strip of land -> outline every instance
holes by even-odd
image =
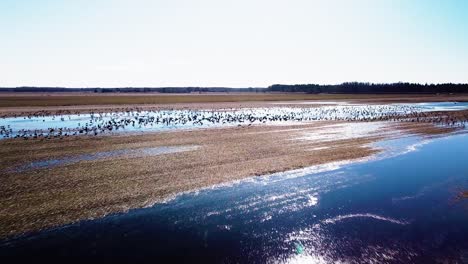
[[[434,95],[408,94],[311,94],[253,93],[236,93],[232,94],[226,93],[200,94],[160,94],[156,93],[140,94],[126,94],[112,93],[103,95],[99,94],[80,93],[0,93],[0,117],[30,115],[62,114],[119,111],[128,111],[137,109],[144,110],[171,109],[209,109],[232,108],[263,107],[274,107],[280,102],[282,106],[303,107],[314,107],[310,104],[297,104],[298,102],[317,101],[327,104],[327,102],[374,103],[413,103],[417,102],[468,101],[468,94],[459,94],[455,95],[445,94]]]
[[[0,237],[5,238],[24,233],[62,225],[86,219],[98,218],[110,214],[147,206],[182,192],[255,176],[296,169],[324,163],[360,159],[380,152],[368,144],[384,138],[394,138],[409,133],[434,135],[452,132],[452,128],[437,127],[426,123],[413,123],[387,122],[375,130],[364,129],[358,136],[342,137],[343,131],[350,130],[346,126],[353,124],[353,129],[365,128],[370,123],[318,121],[284,126],[250,126],[170,132],[90,137],[85,136],[48,140],[32,140],[10,139],[0,141],[0,201]],[[190,151],[143,157],[122,156],[82,161],[61,166],[24,171],[15,171],[17,167],[33,162],[44,161],[108,151],[148,148],[162,146],[199,146]]]

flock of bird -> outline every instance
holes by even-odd
[[[434,115],[430,112],[426,112],[420,107],[408,105],[340,105],[309,108],[280,107],[266,108],[235,109],[217,110],[166,110],[144,111],[140,110],[121,112],[62,115],[41,115],[5,118],[0,118],[0,138],[43,138],[47,139],[58,138],[80,135],[98,135],[104,133],[120,131],[150,131],[186,128],[216,126],[237,126],[267,123],[297,121],[332,120],[353,121],[397,121],[420,122],[431,122],[443,125],[465,127],[466,119],[461,120],[441,115]]]

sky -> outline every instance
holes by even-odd
[[[291,84],[304,83],[335,84],[350,81],[377,82],[468,83],[468,1],[462,0],[235,0],[68,0],[0,0],[0,86],[123,87],[204,86],[243,87],[264,87],[273,84]]]

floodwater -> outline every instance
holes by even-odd
[[[86,154],[63,157],[59,159],[49,159],[36,161],[23,165],[16,167],[10,169],[11,171],[20,172],[37,169],[46,168],[53,168],[53,167],[69,165],[83,161],[91,161],[112,158],[124,157],[137,158],[149,156],[154,156],[173,153],[195,150],[199,146],[163,146],[159,147],[138,148],[134,149],[121,149],[109,151]]]
[[[460,134],[447,137],[428,140],[413,136],[377,143],[381,147],[388,150],[372,159],[353,163],[333,163],[300,170],[259,177],[180,195],[161,204],[95,220],[86,221],[60,228],[27,235],[0,243],[0,256],[10,256],[29,258],[37,262],[52,256],[73,256],[75,260],[92,257],[96,260],[111,262],[143,262],[154,263],[177,262],[206,263],[468,263],[468,201],[457,199],[459,191],[468,189],[468,134]]]
[[[381,118],[392,116],[394,117],[414,113],[432,111],[446,111],[468,109],[468,102],[443,102],[441,103],[401,104],[379,105],[351,105],[345,104],[307,108],[282,107],[260,108],[229,110],[175,110],[119,112],[113,113],[57,115],[49,116],[31,116],[0,118],[0,139],[16,137],[33,138],[54,136],[59,137],[75,135],[96,135],[104,133],[163,131],[178,129],[186,129],[229,126],[258,124],[269,123],[267,124],[323,120],[377,120]]]
[[[421,107],[427,111],[451,111],[464,110],[468,108],[468,102],[433,102],[429,103],[421,103],[415,104],[416,106]]]

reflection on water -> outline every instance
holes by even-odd
[[[454,199],[461,189],[468,189],[467,135],[457,135],[425,142],[415,147],[422,140],[415,137],[380,144],[394,146],[389,155],[382,155],[376,160],[351,164],[335,164],[256,178],[184,194],[150,208],[138,209],[125,214],[119,214],[5,241],[0,246],[0,255],[27,256],[36,260],[53,255],[92,256],[97,259],[115,262],[124,261],[156,263],[169,260],[173,262],[230,263],[336,263],[462,263],[468,261],[468,203]]]

